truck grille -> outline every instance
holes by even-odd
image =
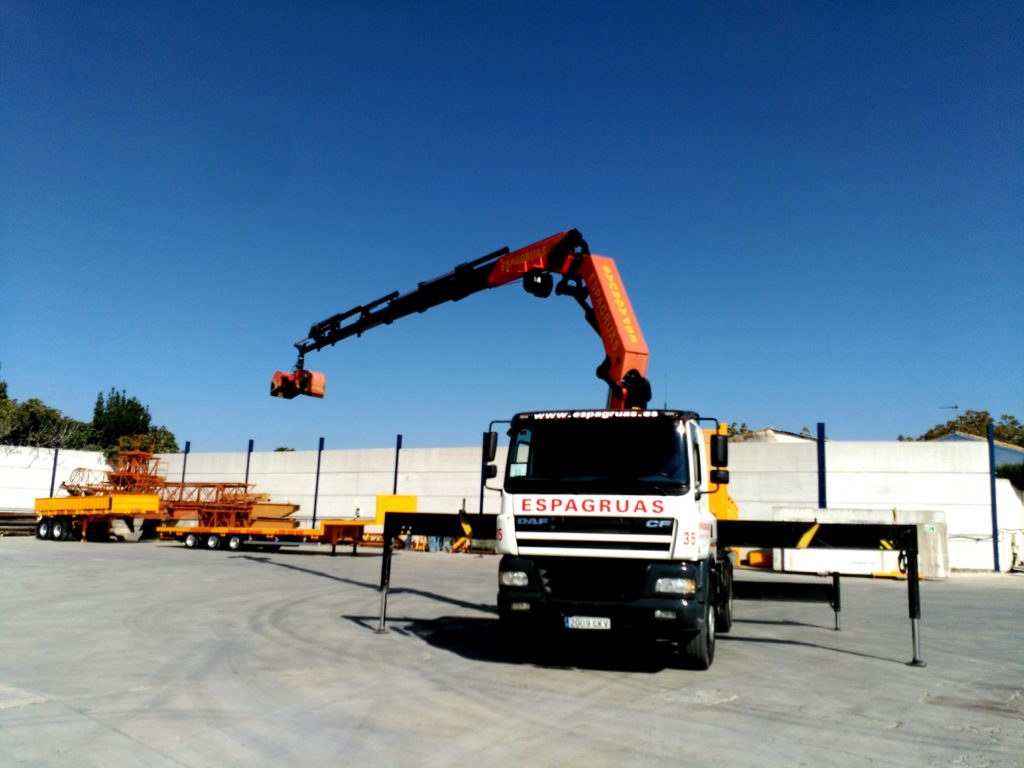
[[[646,586],[648,571],[648,564],[634,560],[571,558],[546,558],[537,562],[543,590],[552,598],[570,600],[632,601],[640,597]]]
[[[612,517],[517,515],[515,519],[516,536],[521,554],[584,555],[594,552],[619,551],[623,556],[667,558],[671,551],[674,522],[671,518],[633,517]]]

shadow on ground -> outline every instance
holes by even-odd
[[[504,633],[497,617],[445,616],[431,619],[408,617],[390,617],[387,622],[387,632],[418,637],[431,646],[472,660],[493,663],[526,664],[546,668],[655,673],[680,664],[672,645],[618,634],[606,635],[570,634],[566,632],[551,631],[509,636]],[[359,616],[343,616],[348,620],[375,632],[379,625],[379,617]]]
[[[531,665],[547,668],[580,669],[655,673],[670,667],[687,668],[671,643],[654,641],[629,635],[577,633],[551,631],[507,636],[501,629],[495,605],[471,602],[424,590],[412,588],[391,588],[389,596],[412,595],[459,608],[490,614],[484,617],[447,616],[431,619],[408,617],[392,617],[387,620],[387,631],[419,637],[431,646],[477,661]],[[851,650],[800,639],[785,639],[745,636],[736,632],[744,626],[768,625],[820,629],[825,627],[792,620],[737,619],[732,633],[717,637],[719,648],[732,642],[774,644],[811,648],[837,654],[903,664],[901,660]],[[379,592],[379,584],[342,577],[292,563],[286,563],[267,557],[240,555],[243,559]],[[347,620],[375,632],[380,625],[379,616],[343,616]]]

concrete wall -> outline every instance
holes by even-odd
[[[826,480],[828,508],[838,510],[892,510],[904,517],[915,512],[939,512],[947,527],[949,564],[954,569],[992,570],[991,500],[987,448],[985,443],[847,442],[829,441],[826,445]],[[816,444],[736,444],[730,446],[731,494],[736,501],[742,518],[772,519],[777,509],[817,507],[818,497]],[[1024,531],[1024,505],[1008,480],[997,481],[1000,536],[1000,566],[1005,571],[1011,564],[1011,542],[1014,533]],[[809,553],[803,556],[808,562],[820,556]],[[879,570],[889,570],[888,564],[883,562]]]
[[[48,496],[53,472],[54,450],[23,447],[0,446],[0,511],[33,511],[35,498]],[[73,470],[80,467],[95,470],[104,470],[108,468],[101,454],[96,452],[61,450],[58,455],[55,483],[55,493],[59,492],[60,484],[68,479]]]
[[[479,511],[480,483],[480,450],[476,448],[436,448],[432,449],[403,449],[399,455],[397,493],[418,496],[419,511],[456,513],[464,506],[470,513]],[[321,457],[319,486],[316,495],[317,520],[332,517],[374,517],[377,495],[392,493],[395,474],[395,451],[390,449],[324,451]],[[316,481],[317,451],[252,453],[248,478],[255,492],[271,493],[274,501],[300,504],[297,518],[309,522],[313,516]],[[241,482],[245,480],[246,452],[207,454],[189,454],[185,468],[185,481],[190,482]],[[184,454],[161,455],[169,480],[181,481]],[[500,510],[500,495],[496,492],[486,494],[484,512],[494,514]],[[505,449],[499,449],[498,464],[504,467]]]
[[[904,520],[935,512],[927,519],[947,525],[949,568],[991,570],[993,566],[987,445],[980,443],[852,442],[828,441],[826,452],[828,507],[836,514],[855,514],[857,510],[896,511]],[[731,492],[744,518],[772,518],[778,510],[817,507],[817,464],[815,443],[736,443],[730,447]],[[417,495],[421,511],[455,512],[464,506],[471,513],[479,509],[479,448],[473,448],[402,449],[399,460],[397,493]],[[373,517],[376,495],[392,493],[395,456],[393,449],[326,451],[322,454],[317,517]],[[317,451],[252,453],[249,478],[256,491],[271,494],[274,501],[300,504],[299,518],[309,522],[313,514]],[[53,455],[52,450],[0,447],[0,509],[31,509],[35,497],[48,495]],[[185,481],[242,482],[245,478],[246,452],[188,454]],[[1011,542],[1014,535],[1024,547],[1024,502],[1008,481],[998,481],[1001,568],[1006,571],[1012,563]],[[60,451],[57,485],[77,467],[104,468],[102,457],[98,453]],[[184,454],[161,456],[168,480],[181,480]],[[497,513],[500,501],[497,492],[485,495],[485,513]],[[887,560],[885,555],[877,570],[893,570]],[[505,449],[499,449],[499,467],[505,463]],[[820,555],[798,554],[794,557],[816,558]]]

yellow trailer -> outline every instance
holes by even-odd
[[[276,550],[287,544],[309,543],[331,543],[333,555],[339,542],[350,542],[355,553],[359,544],[364,541],[365,526],[375,524],[375,519],[333,519],[321,521],[317,528],[299,528],[274,525],[232,526],[160,526],[155,531],[163,538],[170,538],[183,543],[186,548],[215,550],[223,548],[234,551],[246,548],[256,548],[268,550]]]
[[[136,520],[155,521],[162,519],[159,496],[153,494],[112,494],[100,495],[36,498],[34,508],[37,517],[36,538],[60,541],[75,539],[85,540],[91,535],[109,535],[112,522],[120,519],[133,530]]]
[[[366,526],[383,524],[386,512],[416,512],[417,496],[393,495],[377,496],[377,510],[374,518],[325,519],[315,528],[301,528],[286,515],[278,519],[265,517],[253,519],[252,524],[247,526],[160,526],[155,531],[163,538],[177,540],[189,549],[217,550],[223,548],[234,551],[246,548],[277,550],[287,544],[312,543],[330,543],[334,555],[338,543],[351,542],[353,554],[357,552],[358,545],[367,543]]]

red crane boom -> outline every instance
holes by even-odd
[[[306,339],[297,342],[298,360],[293,372],[276,371],[271,386],[271,395],[290,399],[301,394],[323,398],[326,380],[322,373],[305,370],[304,355],[410,314],[421,312],[448,301],[457,301],[476,292],[521,280],[528,293],[543,298],[551,294],[572,296],[583,309],[586,320],[601,337],[607,355],[595,373],[609,388],[608,409],[644,408],[650,398],[650,385],[645,377],[649,353],[634,312],[613,259],[591,254],[581,232],[571,229],[514,251],[504,248],[473,261],[458,265],[449,273],[423,283],[408,293],[393,292],[365,305],[360,305],[313,325]],[[553,284],[556,274],[561,276],[558,285]]]

